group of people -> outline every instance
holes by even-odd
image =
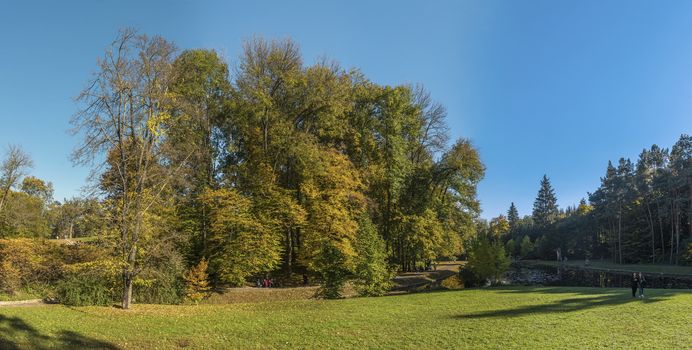
[[[259,288],[273,288],[274,286],[274,280],[268,277],[266,277],[262,279],[260,278],[258,278],[256,282],[256,286]]]
[[[646,280],[641,272],[636,273],[636,272],[632,274],[631,284],[632,294],[633,299],[634,298],[638,297],[640,298],[644,298],[644,286],[646,282]],[[638,296],[637,294],[638,291]]]

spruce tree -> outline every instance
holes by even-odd
[[[541,181],[540,188],[536,200],[534,201],[533,212],[533,219],[535,224],[539,227],[544,227],[554,222],[557,218],[559,213],[556,196],[554,191],[547,176],[545,174]]]
[[[510,231],[514,231],[518,223],[519,219],[519,214],[517,209],[513,202],[512,202],[508,211],[507,216],[510,228]]]

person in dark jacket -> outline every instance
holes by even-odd
[[[646,281],[642,273],[640,272],[639,271],[638,277],[639,295],[640,298],[644,298],[644,284],[645,286]]]
[[[632,274],[631,283],[632,297],[635,298],[636,296],[637,290],[639,287],[639,279],[637,273],[634,273]]]

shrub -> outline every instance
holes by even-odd
[[[151,252],[148,260],[142,271],[135,279],[133,285],[133,298],[135,302],[142,303],[165,304],[178,304],[182,301],[185,287],[183,277],[185,270],[183,259],[181,255],[170,245],[164,245],[155,252]],[[120,284],[118,288],[123,288]]]
[[[523,257],[527,257],[532,253],[534,249],[534,245],[531,241],[530,237],[526,235],[525,234],[520,243],[520,255]]]
[[[446,278],[441,282],[440,286],[445,289],[452,290],[462,289],[465,286],[462,281],[458,275],[453,275],[452,277]]]
[[[9,260],[5,260],[0,262],[0,292],[10,294],[15,294],[21,285],[21,273]]]
[[[358,234],[355,246],[357,254],[355,270],[355,277],[354,281],[357,292],[363,296],[380,296],[389,291],[392,286],[392,279],[395,275],[386,262],[387,256],[385,243],[379,235],[367,214],[363,216],[360,220]]]
[[[322,283],[317,292],[317,296],[327,299],[335,299],[341,297],[341,291],[349,277],[350,273],[345,267],[347,258],[340,250],[328,243],[324,243],[317,262],[318,271],[322,279]]]
[[[109,260],[101,260],[93,262],[74,264],[68,267],[65,277],[57,284],[56,292],[58,300],[65,305],[79,306],[96,305],[111,305],[118,297],[118,264]]]
[[[185,276],[186,287],[185,288],[185,294],[186,298],[195,303],[196,303],[208,297],[210,289],[207,272],[208,264],[206,259],[202,259],[199,263],[188,271]]]
[[[467,265],[460,270],[459,277],[461,281],[465,288],[479,287],[484,285],[485,281],[479,278]]]
[[[490,280],[491,283],[497,283],[509,266],[510,262],[506,254],[505,249],[500,242],[489,240],[485,235],[481,235],[474,240],[470,245],[468,253],[468,262],[465,268],[470,270],[478,279],[483,281]]]

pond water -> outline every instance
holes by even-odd
[[[582,269],[571,267],[539,266],[534,265],[530,266],[517,264],[513,264],[506,274],[506,282],[510,284],[554,286],[572,286],[616,288],[630,287],[631,273],[612,272]],[[646,281],[645,288],[661,288],[692,289],[692,277],[686,278],[682,277],[662,276],[655,274],[644,274]]]

